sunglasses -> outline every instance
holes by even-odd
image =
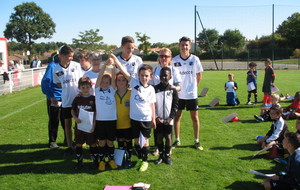
[[[168,58],[172,56],[166,55],[159,55],[160,58]]]

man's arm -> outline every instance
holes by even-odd
[[[196,74],[197,80],[197,86],[199,86],[202,79],[202,72],[200,72]]]

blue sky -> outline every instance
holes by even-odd
[[[51,39],[42,39],[36,42],[62,41],[60,42],[72,43],[72,38],[78,38],[78,33],[91,29],[100,29],[99,35],[104,36],[103,43],[112,44],[119,46],[122,37],[128,35],[135,37],[135,32],[140,32],[150,37],[150,43],[161,42],[168,43],[177,42],[180,37],[184,36],[188,36],[194,39],[194,7],[196,5],[203,24],[205,28],[215,28],[221,35],[227,29],[239,29],[244,36],[248,39],[253,39],[257,36],[268,35],[272,33],[272,4],[275,4],[275,28],[290,16],[291,14],[300,10],[300,0],[216,0],[205,1],[187,0],[92,0],[53,0],[49,1],[45,0],[35,0],[34,2],[50,15],[53,20],[56,24],[56,32]],[[4,37],[3,33],[10,16],[14,10],[14,7],[26,1],[22,0],[0,0],[0,37]],[[197,18],[197,33],[203,31]]]

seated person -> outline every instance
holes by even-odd
[[[285,132],[288,128],[287,123],[283,120],[282,115],[282,109],[278,107],[273,107],[271,108],[270,109],[270,116],[273,121],[269,131],[268,132],[265,136],[258,139],[257,138],[257,142],[260,146],[261,145],[262,150],[268,146],[269,147],[277,146],[280,149],[276,152],[281,151],[283,155],[282,146],[282,141],[284,137]]]
[[[286,119],[297,119],[295,118],[300,117],[300,91],[299,91],[295,93],[294,99],[292,103],[293,104],[291,104],[286,108],[284,110],[283,118]]]
[[[288,163],[287,170],[285,175],[275,175],[271,177],[265,179],[263,184],[265,189],[269,190],[270,189],[283,189],[285,190],[300,189],[300,138],[300,134],[296,133],[292,133],[290,132],[285,135],[285,137],[283,140],[283,147],[288,150],[288,151],[291,155],[289,157]]]
[[[272,104],[270,104],[270,106],[261,107],[261,115],[254,115],[254,117],[257,121],[261,122],[266,121],[271,121],[270,114],[269,116],[270,108],[273,107],[280,107],[282,106],[278,103],[280,98],[279,95],[275,94],[272,94],[271,96],[271,100]]]

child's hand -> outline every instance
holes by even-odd
[[[108,58],[110,59],[107,59],[106,64],[105,62],[106,66],[108,66],[113,65],[114,61],[112,58]]]
[[[161,124],[165,123],[164,122],[164,120],[158,117],[156,119],[156,123]]]
[[[82,122],[79,118],[74,118],[75,122],[78,124]]]
[[[169,125],[169,123],[174,119],[170,118],[167,118],[164,123],[165,125]]]
[[[111,53],[107,56],[110,58],[114,60],[116,59],[116,56],[113,54]]]

